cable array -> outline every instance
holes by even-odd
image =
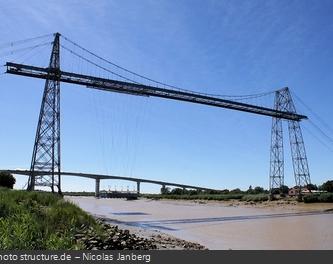
[[[325,147],[332,152],[333,152],[333,138],[332,136],[333,130],[329,124],[328,124],[310,107],[294,92],[292,92],[293,98],[295,98],[300,104],[304,109],[303,111],[310,117],[307,123],[309,126],[317,132],[315,133],[310,129],[305,126],[304,127],[309,133],[314,138]]]
[[[82,51],[92,56],[96,59],[107,64],[116,68],[122,71],[133,75],[142,79],[141,83],[130,78],[126,77],[122,74],[120,74],[96,63],[88,59],[74,51],[70,48],[63,44],[62,47],[70,52],[74,55],[84,60],[101,69],[113,74],[118,77],[124,80],[132,82],[138,84],[144,84],[144,81],[148,81],[153,83],[157,87],[161,86],[165,88],[184,92],[193,93],[205,96],[210,96],[228,99],[232,99],[237,101],[241,101],[245,100],[254,99],[274,94],[275,91],[264,92],[255,94],[239,95],[226,95],[210,93],[195,92],[192,90],[181,88],[180,87],[163,82],[155,80],[151,78],[135,72],[119,65],[109,60],[104,58],[97,54],[87,49],[65,36],[61,35],[62,38],[66,41]]]
[[[53,41],[52,36],[55,34],[48,34],[42,35],[37,37],[8,42],[0,44],[0,63],[2,67],[8,61],[14,61],[22,63],[28,59],[30,60],[28,64],[43,64],[45,67],[48,58],[42,54],[45,50],[46,47],[51,47]],[[5,68],[4,70],[0,72],[5,72]],[[45,62],[41,62],[42,59]],[[39,61],[36,63],[37,59]],[[48,53],[50,52],[48,49]]]
[[[118,78],[127,82],[146,85],[144,81],[152,83],[148,86],[159,87],[184,92],[196,94],[204,96],[216,97],[224,99],[245,102],[249,100],[262,100],[270,96],[274,95],[275,91],[271,91],[253,94],[239,95],[231,95],[208,93],[196,92],[192,90],[186,89],[164,82],[159,81],[126,68],[87,49],[64,35],[60,36],[64,40],[65,44],[61,44],[61,48],[66,51],[71,55],[87,63],[92,66],[110,74],[114,77]],[[15,41],[13,41],[0,44],[0,62],[3,66],[3,60],[18,54],[20,54],[21,58],[29,54],[29,58],[33,57],[37,57],[36,54],[39,55],[40,48],[51,46],[54,41],[47,40],[54,36],[54,34],[47,34],[39,36]],[[329,144],[333,144],[333,138],[328,134],[333,132],[332,128],[294,93],[293,92],[293,97],[297,99],[313,116],[309,123]],[[80,51],[77,51],[67,46],[66,43],[71,45]],[[130,74],[134,77],[138,78],[138,81],[125,75]],[[263,103],[256,102],[257,105],[263,105]],[[66,57],[66,61],[71,59]],[[2,76],[5,72],[1,72]],[[88,58],[89,55],[93,58]],[[101,64],[103,63],[107,65],[107,66]],[[317,124],[319,122],[321,126]]]

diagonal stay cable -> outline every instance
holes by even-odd
[[[9,51],[5,53],[2,54],[5,54],[0,57],[4,57],[9,54],[11,55],[11,54],[24,51],[29,50],[31,50],[39,47],[48,45],[52,44],[52,40],[50,43],[50,41],[48,42],[42,43],[27,47],[21,48],[14,50]]]
[[[332,127],[328,124],[316,113],[306,104],[305,103],[300,97],[295,94],[296,93],[292,91],[293,96],[310,112],[316,117],[319,122],[332,132],[333,132],[333,131]]]
[[[317,125],[312,121],[309,119],[310,124],[316,128],[320,133],[332,143],[333,143],[333,139],[328,135]]]
[[[27,42],[31,41],[35,41],[35,40],[44,38],[49,37],[55,34],[51,33],[51,34],[47,34],[31,38],[29,38],[21,40],[14,41],[8,42],[1,44],[0,45],[0,49],[8,46],[20,45]]]
[[[303,126],[306,131],[314,138],[325,147],[330,151],[333,153],[333,148],[325,143],[325,142],[316,135],[309,129],[305,126]]]

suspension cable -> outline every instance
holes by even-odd
[[[63,39],[98,59],[113,66],[126,72],[151,82],[167,87],[181,91],[186,92],[194,93],[206,96],[213,96],[223,98],[232,98],[235,100],[244,100],[257,98],[269,95],[276,91],[272,91],[254,94],[240,95],[227,95],[208,93],[197,92],[190,90],[185,89],[159,81],[153,79],[125,68],[92,52],[73,41],[63,35],[60,35]],[[60,46],[81,59],[93,65],[125,80],[138,84],[143,84],[133,80],[115,72],[92,61],[88,59],[68,48],[63,45]],[[9,46],[20,45],[27,42],[49,37],[55,35],[52,33],[31,38],[15,41],[5,43],[0,46],[0,50],[2,47]],[[49,42],[40,44],[7,52],[9,54],[26,50],[33,48],[35,48],[52,43],[53,42]]]
[[[176,89],[181,90],[182,90],[181,88],[174,86],[158,81],[155,80],[145,76],[132,71],[125,68],[106,59],[105,59],[98,55],[92,52],[81,46],[75,42],[66,37],[62,35],[60,36],[62,37],[67,41],[79,48],[91,55],[101,60],[118,68],[134,75],[147,80],[150,81],[154,82],[158,84]]]
[[[61,44],[60,46],[74,55],[87,62],[99,68],[104,70],[121,78],[128,81],[138,84],[141,84],[133,80],[121,75],[114,72],[102,66],[101,66],[94,62],[80,55],[74,51]]]
[[[143,84],[132,79],[128,78],[109,69],[96,63],[91,60],[86,58],[69,48],[61,44],[60,45],[60,46],[69,52],[81,59],[101,69],[130,82],[141,85]],[[269,92],[268,92],[257,94],[239,96],[235,96],[239,98],[233,100],[243,100],[257,98],[265,96],[273,93],[276,91],[271,91]],[[177,90],[179,90],[190,93],[206,96],[226,97],[230,97],[231,98],[233,96],[226,96],[213,94],[196,92],[191,90],[179,89]]]
[[[112,62],[100,56],[93,52],[92,52],[73,41],[63,35],[61,35],[61,37],[75,46],[86,52],[91,55],[103,61],[124,71],[144,79],[155,83],[161,85],[175,89],[181,91],[194,93],[194,91],[185,89],[172,85],[152,79],[146,76],[137,73]],[[239,98],[236,100],[240,100],[251,99],[261,97],[274,93],[276,91],[268,91],[270,92],[265,92],[256,94],[242,95],[225,95],[217,94],[205,93],[195,92],[195,93],[207,96],[211,96],[229,98]],[[123,75],[122,78],[124,78]]]

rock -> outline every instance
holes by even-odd
[[[122,241],[121,244],[121,245],[125,247],[127,245],[126,241]]]

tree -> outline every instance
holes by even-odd
[[[12,189],[13,189],[14,183],[15,185],[16,180],[13,175],[7,172],[0,172],[0,186],[2,187],[6,187]]]
[[[221,191],[221,194],[228,194],[230,191],[227,189],[225,189]]]
[[[280,190],[281,193],[284,194],[288,194],[289,191],[289,187],[285,185],[281,185]]]
[[[188,193],[190,195],[197,195],[201,193],[201,191],[199,190],[189,190]]]
[[[239,194],[243,192],[238,188],[231,190],[230,193],[233,193],[236,194],[234,193]]]
[[[259,186],[258,186],[254,188],[253,193],[256,194],[257,194],[265,192],[264,188]]]
[[[180,195],[184,194],[183,193],[183,189],[179,188],[175,188],[171,190],[171,194]]]
[[[162,187],[160,191],[161,191],[161,194],[169,194],[170,192],[170,188],[168,187]]]
[[[246,192],[249,194],[252,194],[253,193],[253,189],[251,184]]]
[[[321,186],[321,188],[324,192],[325,191],[329,192],[333,192],[333,180],[330,180],[326,182]]]
[[[307,187],[308,190],[318,190],[318,187],[316,185],[312,184],[308,184]]]
[[[271,191],[272,196],[273,195],[280,194],[280,189],[278,188],[272,188]]]

